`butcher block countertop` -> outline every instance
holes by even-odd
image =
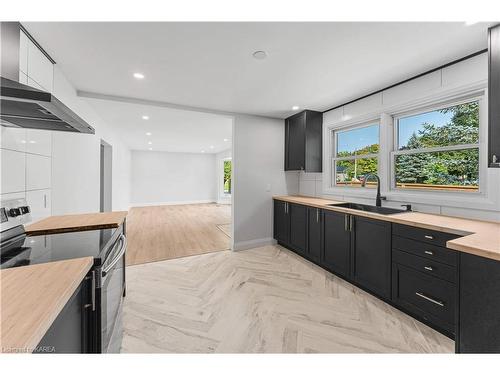
[[[385,215],[369,212],[350,209],[341,207],[329,206],[329,204],[338,204],[346,202],[303,196],[275,196],[273,199],[315,207],[328,210],[354,214],[358,216],[362,216],[421,228],[439,231],[463,236],[447,242],[447,247],[451,249],[484,257],[500,261],[500,223],[466,219],[441,215],[429,214],[417,212],[405,212],[389,215]]]
[[[112,211],[114,212],[95,213],[68,215],[56,216],[52,216],[26,226],[25,230],[28,235],[42,235],[78,231],[117,228],[122,224],[128,213],[127,211]]]
[[[0,350],[4,353],[28,353],[34,350],[91,268],[93,264],[93,257],[80,258],[26,266],[0,270],[1,305],[0,318]]]

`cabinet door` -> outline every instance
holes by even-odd
[[[290,231],[288,212],[288,203],[283,201],[275,200],[274,203],[274,238],[278,241],[284,244],[289,244],[289,229]]]
[[[306,114],[304,112],[296,116],[290,118],[286,121],[285,146],[285,170],[303,170],[305,167],[305,136]]]
[[[0,137],[1,144],[1,148],[6,149],[24,152],[26,151],[26,129],[22,128],[17,128],[1,126],[1,139]]]
[[[46,189],[51,187],[51,158],[49,157],[31,154],[26,154],[26,190],[31,190]]]
[[[497,163],[500,161],[500,109],[498,104],[500,100],[500,25],[498,25],[489,29],[489,76],[488,80],[489,86],[489,92],[488,99],[489,103],[488,108],[489,116],[488,114],[489,129],[488,133],[489,155],[489,163],[493,163],[493,156],[496,156]],[[500,164],[489,164],[491,166],[500,166]]]
[[[323,235],[324,241],[323,250],[322,265],[334,272],[345,277],[350,277],[350,253],[351,233],[349,230],[349,215],[330,211],[324,211],[324,218]]]
[[[89,276],[81,284],[74,293],[63,309],[44,336],[33,353],[86,353],[90,352],[91,341],[89,336],[91,332],[90,323],[91,306],[92,301],[89,300]]]
[[[367,289],[384,298],[390,298],[391,288],[391,224],[387,222],[359,217],[354,216],[353,224],[351,229],[354,234],[353,250],[354,260],[353,274],[355,281]]]
[[[26,192],[26,200],[31,209],[31,216],[33,221],[37,221],[47,217],[51,216],[51,189],[44,189],[42,190],[35,190]]]
[[[46,156],[51,156],[52,144],[52,132],[46,130],[30,129],[26,129],[26,152]]]
[[[305,255],[306,251],[307,224],[307,207],[305,206],[294,204],[289,204],[290,228],[290,245],[297,253],[301,255]]]
[[[28,70],[27,75],[40,86],[46,91],[52,92],[53,86],[53,65],[50,60],[46,57],[34,43],[28,40]]]
[[[309,258],[316,263],[320,263],[321,253],[321,249],[322,241],[321,237],[322,231],[322,221],[323,221],[321,209],[309,207],[308,210],[308,225],[307,248],[307,253]]]
[[[25,191],[25,166],[26,154],[21,152],[20,152],[3,149],[1,151],[1,193],[4,194]]]

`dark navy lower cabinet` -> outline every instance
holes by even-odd
[[[280,243],[286,246],[290,245],[289,244],[290,222],[288,211],[289,204],[290,203],[278,200],[274,200],[274,238]]]
[[[312,207],[308,207],[307,210],[308,229],[307,234],[307,257],[312,261],[317,264],[319,264],[321,260],[322,242],[322,233],[323,213],[321,209]]]
[[[93,321],[91,281],[92,276],[88,275],[82,282],[74,293],[33,352],[34,353],[90,353],[92,350],[94,331],[92,321]]]
[[[307,238],[307,206],[295,204],[289,204],[288,213],[290,220],[290,237],[289,244],[292,249],[297,253],[302,256],[306,256]]]
[[[325,211],[323,217],[324,217],[323,232],[323,251],[321,265],[327,269],[345,278],[349,279],[351,274],[350,270],[351,266],[351,232],[349,226],[350,215],[332,211]]]
[[[456,351],[460,353],[500,353],[500,262],[466,253],[459,253],[459,307],[456,346]]]
[[[352,253],[353,257],[352,266],[353,264],[352,272],[354,281],[365,288],[384,299],[391,299],[391,223],[357,216],[352,216],[351,223],[351,230],[353,234]]]

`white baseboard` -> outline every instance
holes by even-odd
[[[253,248],[259,247],[276,244],[277,243],[275,239],[271,238],[260,238],[262,239],[258,239],[246,241],[241,241],[233,244],[233,250],[236,251],[245,250]]]
[[[215,203],[215,201],[213,200],[194,200],[192,201],[176,201],[158,202],[138,203],[131,203],[130,207],[146,207],[151,206],[170,205],[179,205],[196,204],[211,203]]]

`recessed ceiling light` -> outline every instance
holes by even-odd
[[[226,138],[223,139],[224,142],[228,142],[228,139]]]
[[[147,136],[151,136],[153,134],[151,132],[147,132],[145,133]]]
[[[154,148],[149,148],[150,151],[154,150],[152,149]]]
[[[256,51],[252,54],[255,59],[262,60],[266,58],[267,57],[267,53],[264,51]]]
[[[147,115],[143,115],[142,118],[144,120],[149,120],[149,116]]]
[[[205,150],[202,150],[201,153],[205,153]]]
[[[133,73],[133,77],[137,79],[143,79],[145,78],[144,74],[143,74],[139,72],[135,72],[137,73]]]
[[[212,145],[211,144],[210,149],[214,149],[214,146]]]
[[[152,142],[150,141],[149,140],[148,145],[152,145]]]
[[[301,107],[294,105],[296,106],[292,106],[292,110],[294,110],[294,111],[299,109]]]
[[[466,26],[470,26],[478,23],[478,21],[465,21],[465,24]]]

